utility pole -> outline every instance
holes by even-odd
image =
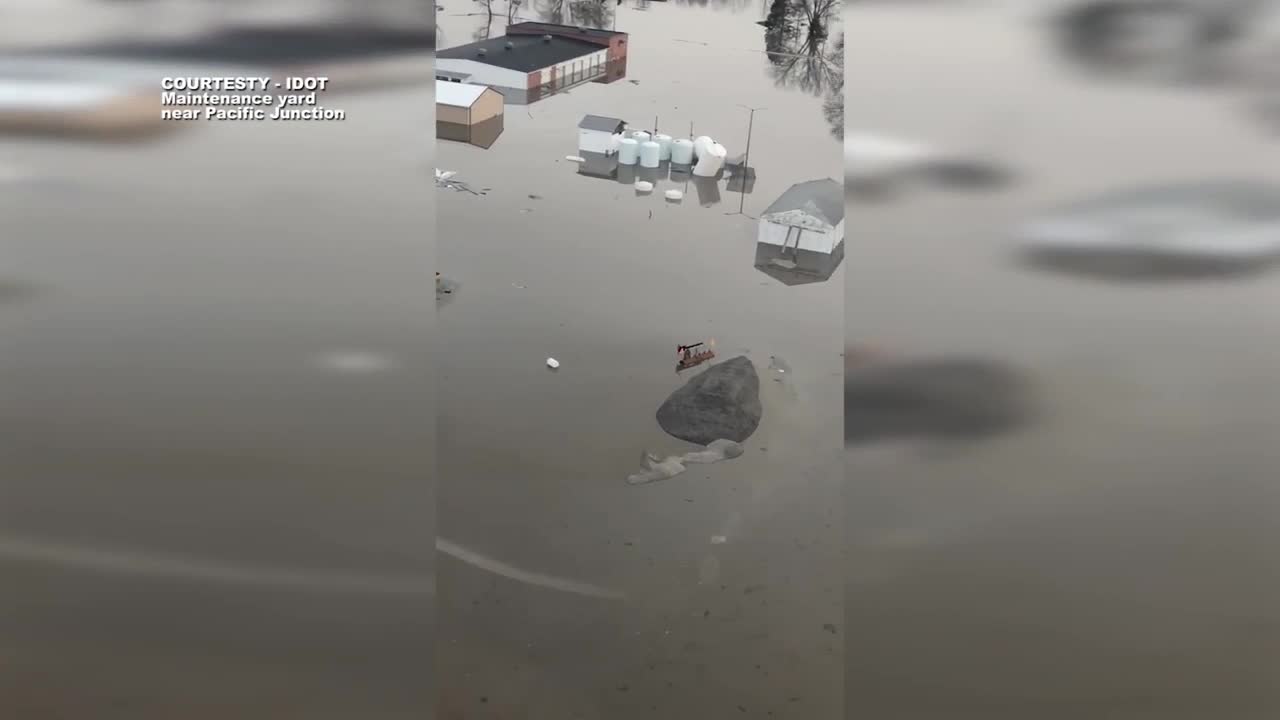
[[[749,110],[749,121],[747,141],[742,164],[739,171],[741,175],[742,186],[740,192],[740,207],[738,212],[728,214],[744,214],[746,184],[748,179],[747,174],[749,167],[749,156],[754,120],[754,113],[758,110],[765,110],[768,108],[760,107],[752,107],[740,104],[738,106]]]

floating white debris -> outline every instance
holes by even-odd
[[[559,361],[554,358],[549,357],[546,361],[547,367],[553,370],[558,369],[560,365]]]
[[[665,196],[667,200],[675,202],[680,202],[683,198],[683,192],[676,189],[672,189],[665,192]]]
[[[572,155],[568,155],[564,158],[570,162],[579,163],[584,163],[586,159],[580,156]]]
[[[711,544],[717,545],[721,544],[725,544],[727,542],[727,538],[722,535],[715,535],[710,538]]]
[[[634,184],[635,190],[639,193],[648,193],[653,191],[654,187],[653,183],[647,181],[639,180]]]

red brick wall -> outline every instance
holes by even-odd
[[[611,38],[607,52],[607,74],[603,81],[607,83],[622,79],[626,74],[629,41],[627,35]]]

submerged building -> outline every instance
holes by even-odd
[[[436,79],[441,81],[487,85],[501,93],[508,104],[525,104],[535,102],[547,96],[587,82],[612,83],[626,76],[628,34],[616,31],[534,22],[524,22],[507,26],[506,35],[436,51]]]
[[[786,191],[766,209],[759,219],[757,235],[756,268],[787,284],[824,281],[829,278],[842,260],[844,251],[844,193],[842,184],[827,178],[795,184]]]
[[[437,138],[467,143],[487,149],[498,139],[504,128],[504,101],[501,94],[488,86],[436,81],[436,126]]]

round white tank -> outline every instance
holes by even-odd
[[[690,165],[693,161],[694,153],[693,142],[687,139],[675,139],[671,145],[671,162],[675,164],[684,165]]]
[[[641,144],[650,140],[651,138],[650,133],[643,131],[636,131],[630,136],[634,139]]]
[[[699,161],[692,171],[695,176],[704,177],[713,177],[719,173],[723,166],[727,156],[727,149],[715,142],[699,157]]]
[[[639,144],[639,158],[641,166],[647,168],[658,168],[660,161],[661,147],[659,143],[650,140]]]
[[[660,145],[660,161],[669,161],[671,158],[671,152],[672,136],[664,134],[657,134],[652,138]]]
[[[638,142],[632,138],[622,138],[618,144],[618,162],[622,165],[635,165],[638,159]]]
[[[713,139],[707,136],[698,136],[693,142],[694,154],[695,158],[700,158],[715,144]]]

